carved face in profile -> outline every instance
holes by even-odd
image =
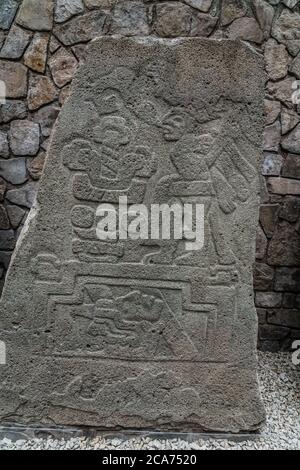
[[[172,111],[166,115],[163,119],[161,127],[163,131],[164,138],[168,141],[178,141],[185,133],[187,126],[187,121],[186,116],[182,113],[176,111]]]

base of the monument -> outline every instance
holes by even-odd
[[[141,431],[131,430],[111,432],[101,430],[97,428],[83,427],[63,427],[55,426],[51,427],[33,426],[26,426],[15,424],[4,426],[0,426],[0,441],[4,439],[8,439],[14,442],[21,440],[44,439],[63,439],[67,440],[75,438],[87,438],[92,439],[99,437],[106,439],[111,439],[115,438],[122,441],[127,441],[133,438],[145,438],[169,440],[174,439],[180,439],[189,442],[193,442],[202,439],[230,440],[236,442],[255,440],[261,437],[261,432],[256,431],[248,433],[240,433],[236,434],[228,433],[197,433],[173,432]]]

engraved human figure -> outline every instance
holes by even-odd
[[[109,356],[114,354],[117,345],[125,355],[132,357],[161,357],[166,356],[173,357],[184,352],[191,355],[196,352],[196,348],[184,330],[181,324],[158,289],[143,289],[127,287],[121,293],[119,287],[110,287],[106,285],[94,285],[85,287],[81,302],[63,300],[62,304],[58,303],[54,305],[52,315],[57,321],[55,333],[58,350],[80,350],[87,349],[95,354],[101,352]]]
[[[155,161],[153,153],[149,147],[140,144],[136,138],[137,124],[135,119],[127,108],[119,92],[110,88],[104,90],[97,101],[99,118],[97,123],[92,130],[92,139],[88,141],[78,138],[63,148],[63,160],[68,169],[85,172],[90,179],[83,175],[79,175],[75,177],[78,187],[90,186],[91,182],[99,190],[111,191],[128,190],[135,176],[143,178],[149,178],[155,170]]]
[[[209,222],[209,229],[214,241],[214,245],[221,264],[231,264],[236,261],[225,240],[219,222],[219,210],[228,215],[234,212],[238,201],[245,202],[248,198],[251,179],[255,176],[252,169],[240,154],[233,141],[224,139],[226,145],[221,145],[217,134],[207,133],[197,135],[195,131],[197,127],[194,117],[188,112],[181,108],[173,108],[163,118],[160,125],[164,138],[168,142],[174,142],[174,146],[170,156],[172,163],[178,172],[164,177],[159,182],[156,188],[156,200],[171,199],[175,197],[182,199],[182,190],[187,197],[190,190],[190,196],[196,196],[195,190],[192,183],[198,183],[197,187],[203,197],[207,196],[208,202],[206,218]],[[160,252],[150,258],[152,262],[159,262],[159,256],[168,250],[167,244],[162,242]],[[174,246],[170,245],[169,252],[174,251]]]

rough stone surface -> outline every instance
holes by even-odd
[[[106,451],[119,451],[119,455],[131,449],[135,453],[140,450],[162,452],[172,449],[183,452],[190,450],[192,454],[197,450],[243,450],[247,451],[252,450],[299,450],[299,409],[298,405],[299,397],[299,366],[293,365],[290,353],[259,352],[259,375],[262,398],[266,408],[268,419],[261,433],[241,439],[233,436],[226,439],[220,436],[211,437],[198,435],[175,436],[166,434],[158,436],[150,432],[139,435],[133,435],[125,432],[117,432],[107,436],[100,433],[92,437],[88,437],[79,428],[75,437],[72,431],[68,433],[54,431],[47,434],[48,438],[41,438],[39,431],[32,433],[31,431],[7,432],[2,433],[0,440],[0,450],[53,450],[57,451],[64,450],[72,451],[81,450]],[[267,341],[270,348],[279,345],[279,341]],[[292,335],[298,330],[290,330]]]
[[[14,18],[19,4],[19,0],[0,0],[0,28],[5,30],[9,29]]]
[[[1,49],[3,44],[5,40],[5,31],[1,30],[0,31],[0,49]]]
[[[275,290],[280,291],[300,292],[300,268],[293,268],[291,269],[287,267],[280,267],[276,269],[275,284]]]
[[[269,125],[274,123],[277,118],[278,118],[281,111],[281,103],[277,101],[266,99],[265,102],[265,111],[266,125]]]
[[[286,6],[290,8],[294,8],[299,1],[300,0],[282,0],[282,3],[286,5]]]
[[[260,26],[260,27],[264,34],[264,37],[267,38],[270,36],[274,14],[274,10],[272,6],[267,3],[267,1],[263,0],[252,0],[252,4],[254,12]]]
[[[85,4],[88,9],[105,8],[110,8],[114,6],[118,3],[118,0],[84,0],[84,2]]]
[[[5,207],[1,206],[0,207],[0,229],[2,230],[6,230],[10,228],[9,220],[7,214]]]
[[[296,222],[297,220],[300,216],[300,199],[296,197],[290,196],[286,196],[282,205],[280,209],[280,213],[279,214],[281,219],[285,220],[291,223]]]
[[[0,173],[3,178],[10,183],[17,185],[23,183],[27,180],[26,167],[26,163],[24,158],[14,158],[4,161],[0,161]]]
[[[221,19],[221,23],[224,27],[225,26],[231,23],[236,19],[242,17],[246,14],[247,10],[247,4],[245,0],[223,0],[222,2]]]
[[[254,286],[257,291],[264,291],[271,290],[273,286],[274,270],[274,268],[273,268],[267,264],[261,262],[257,262],[255,263],[254,272]]]
[[[32,35],[32,33],[19,27],[16,25],[14,25],[9,32],[9,33],[0,52],[0,58],[17,59],[21,57],[29,42]]]
[[[300,30],[299,26],[300,22],[300,14],[297,12],[293,12],[285,8],[277,19],[274,23],[272,30],[272,34],[275,39],[277,39],[280,43],[285,44],[288,50],[292,55],[296,56],[300,50]]]
[[[174,2],[163,2],[165,3],[158,4],[156,8],[156,17],[154,23],[154,31],[158,36],[167,37],[194,36],[207,37],[212,33],[217,23],[218,18],[207,14],[200,13],[196,14],[193,9],[187,5]]]
[[[42,136],[47,137],[49,137],[51,133],[52,128],[59,113],[60,109],[60,108],[56,102],[55,103],[45,106],[41,108],[34,114],[33,121],[40,125],[41,132]]]
[[[54,0],[23,0],[17,16],[16,20],[18,24],[32,30],[43,31],[43,30],[47,31],[52,29],[53,22]]]
[[[293,153],[297,153],[300,154],[300,124],[298,124],[296,128],[290,132],[287,136],[283,138],[282,143],[282,147],[286,150]]]
[[[28,98],[28,106],[30,110],[36,110],[42,106],[51,102],[57,97],[57,91],[51,79],[45,76],[36,75],[32,75],[30,79],[30,84]]]
[[[0,250],[13,250],[15,246],[15,241],[16,243],[14,232],[13,230],[0,230]]]
[[[257,325],[253,294],[251,267],[254,260],[256,223],[258,218],[259,166],[261,147],[259,143],[263,124],[263,66],[259,55],[242,43],[209,41],[200,39],[158,40],[105,38],[91,43],[87,62],[81,66],[52,137],[39,193],[8,275],[0,304],[0,339],[6,343],[8,365],[0,368],[0,416],[3,424],[17,415],[19,423],[50,424],[100,426],[107,429],[124,428],[191,431],[196,430],[235,432],[257,429],[265,419],[257,383],[255,350]],[[157,240],[156,246],[121,240],[105,243],[94,234],[95,210],[100,202],[117,203],[120,192],[128,197],[128,203],[168,202],[176,198],[184,202],[192,198],[206,206],[205,244],[202,250],[187,252],[180,241]],[[8,191],[6,198],[14,204],[30,203],[26,187]],[[203,102],[208,108],[207,119],[203,114]]]
[[[295,81],[296,80],[292,77],[288,76],[288,77],[275,83],[271,82],[268,83],[268,91],[270,95],[271,96],[276,99],[290,106],[292,105],[292,99],[293,85]]]
[[[158,35],[164,37],[171,37],[188,36],[191,30],[192,16],[193,13],[189,6],[176,2],[163,2],[165,3],[158,4],[156,9],[157,15],[154,25],[155,30]]]
[[[20,63],[0,60],[0,80],[4,82],[6,86],[6,98],[17,98],[21,97],[26,96],[27,90],[27,68]]]
[[[282,165],[283,161],[283,157],[279,154],[267,152],[265,152],[264,155],[263,163],[262,168],[262,174],[266,176],[273,175],[280,175]]]
[[[56,85],[61,88],[62,87],[71,81],[75,73],[77,66],[77,61],[72,53],[61,47],[51,58],[49,62],[49,66],[52,74],[53,79]]]
[[[72,17],[73,16],[80,13],[84,10],[84,6],[82,0],[56,0],[55,14],[54,18],[56,22],[60,23],[65,21]]]
[[[6,183],[3,179],[3,178],[0,177],[0,201],[3,201],[5,195],[6,189]]]
[[[8,201],[19,206],[25,207],[30,209],[32,206],[36,196],[37,186],[35,182],[29,182],[28,184],[18,189],[7,190],[6,197]]]
[[[291,88],[299,77],[299,64],[300,56],[298,39],[300,6],[290,6],[295,0],[212,0],[210,9],[206,12],[197,8],[201,3],[203,10],[209,2],[205,0],[171,1],[134,0],[134,3],[127,0],[84,0],[85,10],[66,20],[61,26],[66,27],[67,33],[72,32],[73,26],[75,41],[77,33],[80,40],[89,28],[86,21],[79,21],[89,11],[100,12],[105,16],[103,29],[94,27],[91,39],[100,34],[112,34],[113,25],[126,26],[126,35],[139,34],[139,27],[146,28],[150,35],[156,34],[155,25],[157,18],[157,5],[174,4],[174,13],[181,4],[186,7],[182,9],[182,19],[188,17],[185,36],[210,36],[217,40],[228,36],[227,27],[239,18],[255,18],[263,35],[263,42],[250,45],[263,54],[266,46],[273,43],[278,54],[277,64],[270,58],[271,64],[266,72],[266,103],[265,110],[267,127],[273,124],[278,120],[281,124],[281,141],[299,124],[300,112],[300,104],[292,103],[292,97],[300,97],[299,91],[291,92]],[[20,98],[6,98],[6,104],[0,105],[0,132],[7,133],[9,128],[8,123],[13,120],[26,118],[41,125],[40,150],[46,151],[49,146],[51,131],[58,113],[59,107],[65,103],[71,89],[72,72],[71,79],[59,91],[58,102],[43,106],[37,111],[28,110],[28,97],[31,93],[31,81],[27,79]],[[293,217],[290,206],[286,203],[288,196],[282,191],[286,189],[297,194],[299,184],[290,182],[298,174],[296,154],[287,151],[280,145],[278,150],[272,152],[264,163],[273,163],[271,170],[277,173],[282,158],[287,163],[280,168],[284,173],[285,178],[280,179],[283,175],[266,175],[261,178],[261,205],[280,205],[280,216],[276,220],[277,225],[284,213],[287,221]],[[24,64],[30,69],[50,78],[49,59],[62,45],[54,35],[54,28],[59,25],[55,22],[50,32],[36,31],[33,39],[22,56],[16,59],[8,57],[9,64]],[[16,23],[16,8],[22,1],[0,0],[0,50],[9,35],[13,45],[16,40],[11,32],[23,28]],[[65,46],[68,53],[73,54],[80,63],[85,61],[88,41]],[[259,347],[264,350],[289,347],[286,337],[282,343],[278,340],[259,340]],[[7,264],[6,260],[10,258],[11,252],[0,252],[0,265],[4,270],[0,283],[0,291],[3,286]],[[10,92],[15,93],[18,89],[18,81],[14,75],[6,72],[7,82],[10,87]],[[273,77],[286,71],[286,57],[285,46],[291,55],[287,75],[273,82]],[[8,207],[5,198],[6,184],[0,178],[0,200]],[[279,178],[276,186],[280,193],[271,192],[275,181],[269,180],[269,193],[266,184],[270,176]],[[267,215],[265,213],[261,226],[269,244],[271,239],[266,230]],[[273,42],[274,30],[279,27],[283,39],[276,38],[277,43]],[[274,9],[272,35],[273,40],[269,41],[269,27]],[[262,246],[258,249],[258,253],[267,253],[261,247],[265,249],[266,241],[262,236]],[[297,334],[300,335],[300,330],[291,329],[289,340]],[[294,229],[300,233],[300,221],[294,220]],[[27,169],[35,159],[27,158]],[[132,6],[132,11],[127,8],[120,8],[120,4]],[[266,315],[259,315],[261,324]],[[0,87],[0,101],[4,97]],[[268,259],[260,259],[260,265]],[[0,73],[3,68],[3,61],[0,65]],[[50,39],[48,47],[46,43],[49,35]],[[15,186],[8,183],[10,190]],[[34,179],[29,171],[29,179]],[[40,37],[46,40],[36,41]],[[18,237],[19,229],[14,233]],[[283,308],[294,308],[294,305]],[[180,24],[180,17],[176,21]]]
[[[277,204],[265,204],[267,205],[262,205],[260,208],[260,222],[263,229],[265,233],[268,238],[272,237],[273,234],[276,227],[276,225],[278,218],[278,214],[280,206]]]
[[[41,177],[44,165],[46,155],[45,152],[41,151],[37,156],[32,159],[29,160],[28,165],[28,169],[29,173],[32,178],[32,179],[37,180]]]
[[[115,8],[114,12],[114,16],[112,26],[112,32],[116,34],[127,35],[132,36],[137,35],[141,35],[141,36],[149,34],[149,26],[147,20],[147,11],[145,6],[138,1],[132,0],[118,2]]]
[[[273,325],[267,324],[261,326],[259,334],[259,339],[265,340],[278,341],[278,342],[286,340],[288,338],[290,331],[288,328],[282,327],[283,326],[279,327]]]
[[[297,56],[292,63],[290,69],[291,73],[293,73],[299,80],[300,78],[300,51]]]
[[[293,154],[288,154],[286,158],[285,159],[284,164],[282,170],[282,176],[300,179],[300,154],[297,155]]]
[[[292,328],[296,328],[298,329],[300,325],[300,311],[297,309],[282,309],[278,310],[268,311],[267,318],[268,323],[280,326],[284,325],[285,326]]]
[[[26,211],[20,207],[15,205],[8,205],[7,207],[7,211],[11,226],[15,229],[17,229],[23,220],[26,213]]]
[[[36,33],[32,41],[25,54],[24,59],[24,64],[31,69],[42,74],[45,70],[47,57],[47,51],[49,40],[49,33]]]
[[[300,181],[289,178],[274,177],[270,177],[269,179],[268,177],[268,183],[269,191],[272,193],[280,194],[285,195],[300,195]]]
[[[80,16],[75,17],[71,19],[67,22],[61,25],[57,25],[54,29],[54,33],[57,38],[65,45],[73,45],[82,42],[86,42],[97,36],[99,36],[106,33],[105,24],[107,16],[103,11],[92,11]]]
[[[80,44],[78,45],[72,46],[72,50],[79,62],[84,62],[86,58],[87,50],[87,45],[85,44]]]
[[[257,229],[256,242],[256,259],[259,260],[263,260],[266,254],[267,248],[267,239],[264,232],[260,226],[259,225]]]
[[[0,123],[7,123],[14,119],[21,119],[26,117],[27,113],[26,105],[24,101],[16,100],[6,100],[6,103],[1,105],[0,108]]]
[[[0,131],[0,157],[5,158],[7,158],[9,155],[9,147],[7,133],[5,132]]]
[[[49,50],[51,53],[52,55],[58,48],[59,50],[60,44],[56,38],[54,37],[56,36],[51,35],[51,37],[49,45]]]
[[[270,79],[275,81],[283,78],[287,75],[288,67],[290,60],[290,58],[285,46],[281,44],[279,45],[275,40],[271,39],[265,44],[265,52],[266,70]]]
[[[271,308],[280,307],[282,303],[282,295],[281,293],[269,292],[257,292],[256,295],[256,304],[258,307]]]
[[[282,134],[286,134],[291,130],[296,127],[296,126],[300,121],[300,115],[292,110],[283,107],[281,115]]]
[[[21,156],[36,155],[38,151],[39,147],[39,128],[38,124],[32,122],[27,120],[16,120],[11,123],[9,135],[10,144],[12,152],[16,155]]]
[[[276,227],[275,232],[269,244],[268,261],[270,265],[279,266],[285,265],[286,266],[296,266],[300,264],[300,235],[295,229],[293,225],[286,221],[281,221]]]
[[[208,12],[212,4],[213,0],[184,0],[184,3],[203,12]]]
[[[279,121],[277,121],[271,125],[266,127],[264,131],[264,136],[263,149],[266,151],[274,151],[274,152],[278,151],[281,138],[281,126]]]
[[[70,95],[71,89],[70,85],[66,85],[61,91],[59,97],[59,103],[62,107],[66,101],[69,97]]]
[[[216,26],[218,19],[217,17],[214,17],[210,15],[200,13],[196,15],[191,24],[190,36],[194,36],[207,37],[211,35]]]
[[[257,22],[254,18],[246,17],[242,17],[244,18],[239,18],[234,21],[227,29],[227,36],[231,39],[239,39],[256,43],[261,44],[263,41],[264,35]]]

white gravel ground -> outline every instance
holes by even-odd
[[[233,449],[244,450],[266,449],[275,450],[279,449],[288,450],[300,450],[300,366],[293,366],[290,353],[259,353],[259,370],[261,390],[267,413],[267,422],[260,435],[252,437],[252,439],[238,442],[226,439],[215,439],[187,435],[169,438],[165,436],[160,437],[148,435],[144,435],[124,438],[118,436],[111,438],[96,437],[92,438],[75,437],[68,439],[42,439],[20,440],[13,442],[9,439],[5,438],[0,441],[0,450],[31,449],[35,450],[46,449],[53,450],[102,449],[135,450],[139,449],[150,450],[180,450]]]

